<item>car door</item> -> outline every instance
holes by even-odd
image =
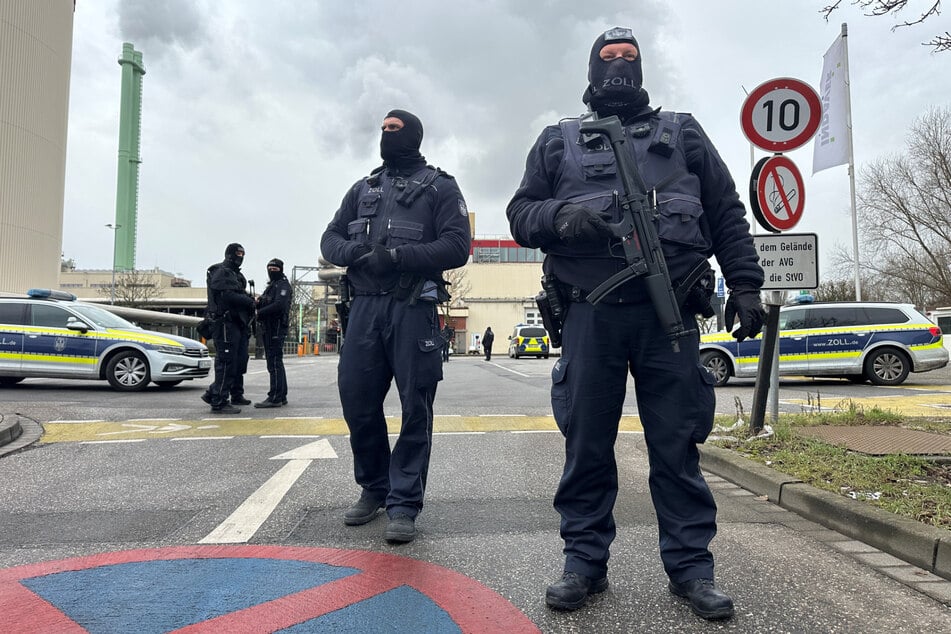
[[[24,336],[23,332],[26,316],[26,304],[22,302],[0,302],[0,376],[18,376],[21,368]]]
[[[83,324],[93,330],[87,323],[63,307],[50,303],[31,303],[29,307],[29,325],[25,326],[24,349],[21,369],[27,376],[36,376],[95,377],[97,359],[96,348],[97,342],[95,337],[88,332],[68,328],[71,321]]]
[[[810,330],[807,343],[809,373],[813,375],[825,375],[834,376],[861,371],[861,356],[871,334],[871,329],[866,324],[860,308],[853,306],[817,306],[811,311],[809,321]]]
[[[779,322],[779,371],[781,375],[793,375],[806,372],[808,367],[806,350],[808,334],[806,329],[808,316],[810,308],[801,307],[781,310]]]

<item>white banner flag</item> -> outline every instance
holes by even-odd
[[[822,115],[819,130],[815,137],[813,164],[813,173],[835,166],[849,163],[849,134],[848,121],[849,100],[847,46],[845,37],[840,34],[823,57],[823,67],[820,82],[820,96],[822,107]]]

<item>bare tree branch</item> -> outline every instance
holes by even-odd
[[[137,308],[146,306],[154,299],[164,296],[164,291],[155,283],[154,278],[146,272],[134,270],[118,272],[115,275],[115,288],[114,295],[115,303],[122,306]],[[111,284],[107,286],[102,286],[97,289],[98,294],[104,297],[112,297],[113,291]]]
[[[909,0],[852,0],[850,4],[859,6],[867,11],[865,15],[871,17],[877,17],[899,13],[908,7]],[[891,27],[892,32],[901,27],[907,27],[921,24],[929,18],[940,14],[941,0],[933,0],[919,15],[916,19],[904,21]],[[951,50],[951,33],[946,31],[943,35],[939,34],[930,41],[922,44],[933,48],[933,52],[940,52]],[[819,12],[827,22],[834,11],[840,8],[841,0],[837,1],[820,9]]]
[[[861,275],[886,294],[885,298],[897,301],[910,301],[923,308],[951,303],[951,201],[951,109],[936,108],[917,118],[909,132],[904,153],[899,156],[879,159],[862,170],[857,198],[862,241]],[[835,253],[836,269],[845,271],[852,257],[842,250]]]

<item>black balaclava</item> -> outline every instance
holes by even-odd
[[[267,270],[270,281],[275,281],[284,277],[283,269],[284,265],[283,261],[277,258],[272,258],[267,264]],[[273,267],[279,268],[279,271],[273,271],[269,270]]]
[[[225,259],[233,265],[236,269],[240,269],[244,258],[244,247],[238,243],[231,243],[226,247],[225,254]],[[238,254],[239,249],[243,253],[239,256]]]
[[[425,157],[420,154],[419,150],[423,137],[423,127],[421,122],[415,115],[404,110],[395,109],[390,111],[385,118],[394,117],[399,118],[403,123],[403,128],[397,131],[382,131],[380,144],[381,154],[385,167],[404,168],[422,167],[425,163]]]
[[[601,116],[618,115],[621,119],[634,114],[649,104],[649,96],[642,86],[643,81],[641,64],[642,60],[641,50],[631,30],[623,27],[614,27],[604,33],[595,41],[590,53],[588,79],[589,85],[583,96],[583,102],[587,104]],[[616,43],[631,43],[639,50],[636,60],[632,62],[620,57],[610,61],[601,60],[600,50],[606,45]]]

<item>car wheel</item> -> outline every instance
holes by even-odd
[[[700,364],[704,367],[711,373],[715,380],[714,385],[718,387],[725,385],[728,381],[731,374],[731,368],[729,360],[724,354],[712,351],[705,351],[700,356]]]
[[[898,385],[904,382],[910,371],[910,363],[908,357],[902,351],[892,348],[880,348],[869,355],[864,364],[865,375],[873,384],[889,386]]]
[[[514,353],[514,359],[516,359],[516,360],[520,358],[519,352],[516,350]]]
[[[127,350],[119,353],[112,357],[108,363],[106,371],[106,378],[114,389],[121,391],[143,391],[150,381],[150,373],[147,361],[139,352]]]
[[[548,359],[549,358],[549,354],[544,354],[543,357],[544,359]]]
[[[184,381],[182,380],[171,380],[169,381],[155,381],[155,384],[161,389],[169,389],[173,387],[178,385]]]
[[[10,387],[17,384],[22,381],[25,377],[0,377],[0,387]]]

